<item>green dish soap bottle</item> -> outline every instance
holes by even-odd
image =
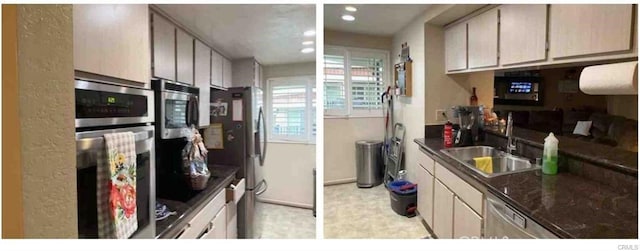
[[[553,133],[550,133],[548,137],[545,138],[544,148],[543,153],[543,158],[542,173],[549,175],[554,175],[557,173],[558,165],[558,146],[559,140],[555,137]]]

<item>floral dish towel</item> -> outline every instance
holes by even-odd
[[[136,182],[136,162],[135,137],[132,132],[105,134],[105,151],[98,154],[97,188],[98,210],[98,234],[99,238],[115,238],[122,239],[129,238],[137,229]]]

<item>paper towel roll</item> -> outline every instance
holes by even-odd
[[[579,84],[581,91],[587,94],[596,95],[638,95],[637,86],[637,69],[638,61],[628,62],[593,66],[584,68],[581,74]]]

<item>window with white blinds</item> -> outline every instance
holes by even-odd
[[[268,116],[269,132],[269,139],[277,141],[314,142],[315,136],[315,119],[312,120],[312,116],[315,116],[315,89],[313,80],[309,77],[290,77],[286,78],[277,78],[268,80],[268,97],[269,112]]]
[[[325,48],[324,77],[324,110],[325,116],[383,116],[382,111],[382,103],[381,96],[385,89],[385,85],[388,85],[389,74],[387,70],[388,52],[379,50],[337,47],[330,46]]]

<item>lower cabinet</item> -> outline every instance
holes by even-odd
[[[472,209],[456,196],[454,199],[453,212],[454,210],[453,219],[453,237],[458,238],[477,239],[482,236],[482,217],[477,214]]]
[[[226,239],[227,229],[226,222],[227,218],[226,215],[227,211],[226,206],[221,209],[210,223],[209,228],[200,238],[201,239]]]
[[[436,179],[435,182],[434,189],[433,226],[432,224],[433,230],[437,238],[442,239],[449,239],[453,238],[453,224],[454,202],[454,194],[444,185],[440,181]]]
[[[433,226],[433,219],[434,179],[433,175],[420,165],[418,165],[417,170],[418,170],[417,181],[418,186],[417,199],[417,203],[418,211],[420,215],[430,227]]]

